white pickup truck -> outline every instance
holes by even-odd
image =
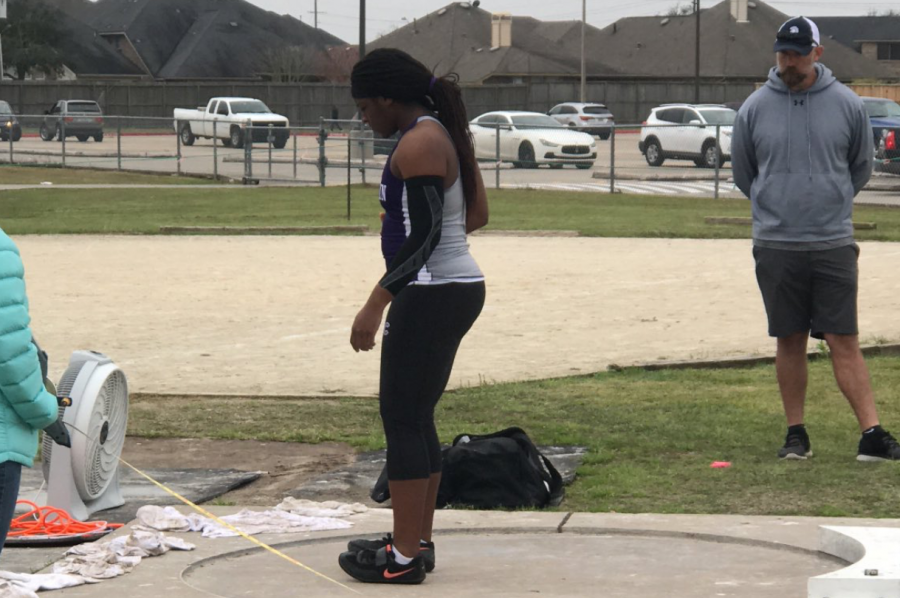
[[[231,97],[216,97],[210,99],[207,106],[194,109],[174,109],[174,115],[176,132],[184,145],[192,146],[196,138],[220,138],[226,147],[242,148],[246,137],[245,130],[249,120],[252,127],[252,142],[267,142],[269,135],[269,125],[272,125],[272,143],[275,148],[282,149],[290,138],[289,122],[286,117],[275,114],[260,100],[251,98]]]

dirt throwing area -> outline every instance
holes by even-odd
[[[355,461],[355,451],[347,445],[339,443],[304,444],[300,443],[263,442],[248,440],[175,439],[127,437],[122,457],[136,467],[168,469],[235,469],[245,471],[259,471],[263,474],[253,483],[225,494],[219,499],[235,504],[250,506],[275,506],[292,491],[319,474],[349,465]]]
[[[25,264],[35,335],[51,356],[51,374],[57,380],[74,349],[92,349],[108,353],[127,373],[132,391],[151,393],[268,395],[374,395],[377,391],[379,352],[353,353],[348,341],[351,322],[382,271],[378,237],[204,237],[22,236],[17,238]],[[484,313],[462,345],[450,386],[544,378],[604,370],[609,365],[668,359],[693,359],[771,353],[775,345],[766,335],[765,315],[755,280],[749,241],[628,239],[479,236],[471,238],[472,251],[488,278],[488,295]],[[862,340],[900,340],[900,298],[896,281],[900,266],[900,243],[862,243],[860,309]]]

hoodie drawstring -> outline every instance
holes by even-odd
[[[812,181],[812,150],[810,118],[811,110],[811,103],[810,105],[811,97],[809,91],[806,92],[806,123],[807,127],[808,149],[809,171],[809,180]]]
[[[788,173],[791,173],[791,131],[792,101],[792,94],[789,88],[787,96],[788,100],[788,112],[787,141],[788,155],[787,159],[788,169]]]
[[[809,180],[812,180],[812,148],[810,115],[811,111],[811,96],[808,90],[805,95],[806,121],[806,126],[808,145],[808,162],[809,166],[808,171]],[[791,166],[791,150],[792,130],[791,123],[793,103],[792,93],[789,89],[788,94],[788,101],[789,105],[788,114],[788,123],[787,127],[788,131],[787,141],[788,153],[787,159],[788,165],[788,173],[792,173]]]

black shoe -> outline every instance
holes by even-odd
[[[381,539],[375,540],[359,539],[353,540],[348,543],[348,551],[353,552],[358,552],[364,550],[370,550],[375,551],[394,542],[391,533],[389,533]],[[432,572],[435,568],[436,562],[434,542],[429,542],[425,544],[420,543],[419,554],[423,558],[426,572]]]
[[[879,426],[874,430],[867,434],[863,434],[860,440],[858,450],[857,460],[863,462],[875,462],[889,460],[900,460],[900,443],[889,433]]]
[[[800,431],[789,431],[786,437],[785,444],[778,452],[779,459],[794,460],[805,460],[813,455],[809,438],[804,429]]]
[[[389,544],[375,551],[365,550],[354,552],[350,551],[342,553],[339,558],[339,564],[346,573],[359,581],[366,583],[419,584],[425,580],[426,574],[423,557],[419,556],[406,565],[400,565],[396,563],[392,546]]]

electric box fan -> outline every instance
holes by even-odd
[[[74,351],[56,390],[57,396],[71,398],[71,406],[60,405],[60,418],[71,437],[71,448],[56,444],[48,433],[44,434],[42,444],[43,473],[47,488],[44,504],[66,510],[75,520],[84,521],[94,512],[117,507],[125,504],[119,485],[118,467],[126,433],[128,406],[128,389],[125,375],[105,354],[89,351]]]

